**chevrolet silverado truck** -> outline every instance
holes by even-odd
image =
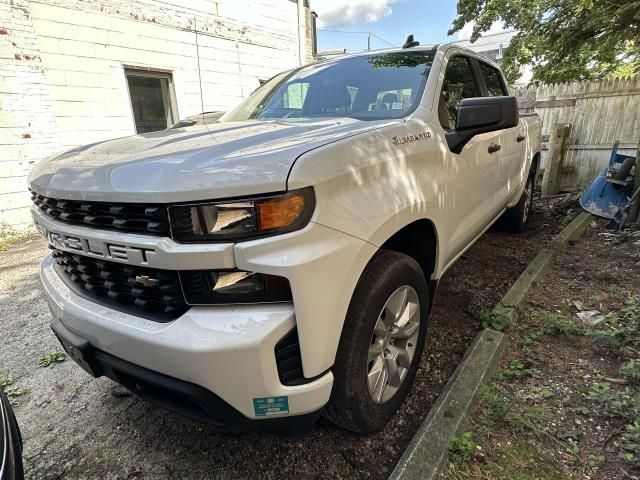
[[[516,103],[498,66],[478,54],[452,45],[416,46],[356,54],[322,61],[276,75],[218,121],[111,140],[76,148],[40,162],[29,175],[34,222],[52,249],[41,265],[41,279],[53,318],[52,329],[71,358],[94,377],[107,376],[147,400],[201,421],[238,428],[287,428],[312,422],[322,413],[343,428],[364,433],[380,430],[398,409],[411,388],[424,347],[429,311],[440,277],[497,220],[513,231],[523,231],[530,214],[541,143],[541,123],[536,115],[519,116]]]

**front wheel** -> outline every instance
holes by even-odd
[[[429,304],[429,297],[426,279],[419,264],[407,255],[390,251],[380,251],[367,267],[355,290],[346,317],[333,371],[334,383],[330,402],[325,412],[328,418],[343,428],[360,433],[370,433],[381,429],[397,411],[410,390],[419,364],[425,341]]]

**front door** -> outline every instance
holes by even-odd
[[[500,186],[498,194],[500,204],[506,205],[517,192],[519,187],[525,183],[522,176],[527,173],[522,171],[525,152],[525,146],[526,136],[524,130],[524,123],[520,122],[518,126],[508,129],[502,130],[501,141],[502,148],[501,153],[499,174],[500,180]],[[498,69],[482,61],[478,61],[479,70],[485,87],[485,96],[508,96],[509,94],[501,73]]]
[[[479,134],[468,142],[459,154],[446,150],[444,164],[449,184],[445,207],[447,211],[446,225],[448,242],[446,255],[449,261],[456,257],[499,213],[500,207],[498,200],[500,159],[502,151],[495,148],[500,146],[502,131]],[[443,84],[440,91],[438,114],[444,138],[446,132],[455,129],[459,104],[462,99],[480,97],[481,93],[477,76],[470,59],[462,55],[453,55],[447,62]]]

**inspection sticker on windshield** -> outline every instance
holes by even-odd
[[[269,397],[253,398],[254,412],[256,416],[264,416],[284,414],[289,414],[288,396],[278,396],[276,397]]]

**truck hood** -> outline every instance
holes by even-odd
[[[166,203],[243,196],[286,190],[287,176],[294,162],[302,154],[317,147],[397,121],[391,120],[362,121],[349,118],[341,118],[302,123],[277,121],[226,122],[206,126],[172,129],[110,140],[76,148],[42,161],[29,174],[30,189],[45,196],[75,200],[96,201]]]

